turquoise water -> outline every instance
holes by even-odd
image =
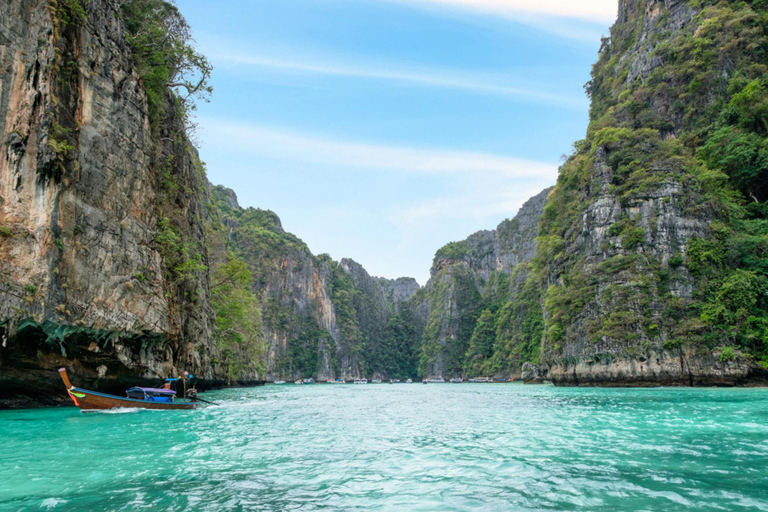
[[[0,412],[0,510],[254,510],[349,511],[394,510],[435,511],[462,510],[505,511],[515,510],[666,511],[717,510],[768,511],[768,389],[572,389],[543,386],[465,384],[319,385],[288,385],[218,391],[204,395],[223,404],[196,411],[81,414],[73,408]]]

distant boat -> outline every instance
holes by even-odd
[[[367,379],[363,378],[364,379],[356,379],[354,380],[354,384],[366,384],[368,383]]]
[[[272,383],[278,385],[285,384],[286,384],[286,381],[284,380],[277,380]]]
[[[445,383],[444,379],[441,377],[438,377],[434,378],[428,379],[428,382],[431,383]]]
[[[382,382],[382,380],[380,379],[373,379],[371,382],[371,383],[376,384],[381,384]]]
[[[303,383],[304,382],[300,379],[297,379],[295,382],[296,385],[302,385]]]
[[[451,383],[461,383],[463,382],[462,378],[452,378],[448,381]]]
[[[399,379],[395,379],[391,382],[396,383],[401,383],[401,380]]]
[[[315,384],[315,380],[312,378],[305,378],[304,380],[303,378],[303,383],[306,384]]]
[[[413,380],[409,378],[410,379],[408,379],[404,382],[409,384],[414,382],[413,381]]]
[[[195,409],[199,404],[196,400],[196,391],[189,393],[193,388],[186,392],[193,398],[187,399],[176,399],[176,391],[170,389],[134,387],[126,390],[127,398],[86,390],[72,386],[68,378],[65,368],[60,368],[59,372],[68,394],[75,404],[83,412],[121,408],[135,408],[161,410],[172,410]]]
[[[341,379],[337,379],[335,380],[330,380],[326,381],[327,383],[332,384],[344,384],[346,383],[345,380]]]

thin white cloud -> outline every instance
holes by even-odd
[[[542,180],[543,187],[536,189],[527,189],[521,190],[508,181],[500,182],[495,185],[506,185],[488,190],[472,189],[460,195],[444,197],[428,200],[408,207],[395,209],[390,216],[392,222],[405,230],[429,219],[443,221],[449,219],[480,219],[497,215],[507,215],[518,210],[524,201],[535,195],[548,185],[547,180]],[[487,228],[492,229],[494,225]]]
[[[549,92],[540,86],[514,86],[496,76],[429,68],[395,67],[389,64],[382,64],[375,67],[356,64],[317,60],[312,62],[282,58],[270,58],[213,51],[212,56],[216,62],[284,71],[317,74],[342,77],[383,80],[424,86],[465,90],[488,95],[530,100],[543,103],[560,105],[568,108],[583,109],[587,106],[586,98],[579,96],[570,96]]]
[[[618,0],[431,0],[370,0],[426,10],[436,15],[465,19],[469,16],[476,16],[506,20],[527,25],[541,31],[558,37],[595,45],[599,44],[600,37],[607,32],[607,28],[617,17]]]
[[[553,181],[557,175],[557,165],[490,153],[369,144],[332,139],[249,124],[202,118],[198,120],[207,145],[259,155],[338,166],[431,174],[453,174],[494,175],[518,178],[544,178]]]
[[[498,178],[492,186],[469,183],[456,194],[423,201],[407,205],[394,205],[389,209],[388,220],[399,229],[400,241],[390,250],[399,257],[395,260],[400,266],[415,251],[422,251],[425,243],[429,249],[417,261],[430,261],[436,249],[448,242],[463,239],[480,229],[494,229],[500,220],[513,217],[522,205],[526,201],[554,182],[547,179],[529,180],[522,184],[517,180]],[[423,283],[428,277],[426,265],[424,269],[417,266],[409,266],[407,270]],[[447,226],[451,226],[452,235],[448,234]],[[452,228],[458,225],[463,226],[458,231]],[[395,273],[400,269],[394,268]]]
[[[293,212],[280,211],[287,228],[305,241],[315,253],[329,252],[336,258],[353,257],[374,274],[392,277],[409,274],[425,284],[433,251],[448,241],[462,238],[480,229],[493,229],[501,219],[511,217],[527,199],[556,181],[558,165],[491,153],[365,143],[210,118],[200,118],[199,122],[206,147],[220,153],[236,154],[235,159],[242,161],[253,160],[267,166],[275,162],[290,168],[295,166],[320,172],[331,169],[338,180],[339,172],[346,172],[346,179],[371,184],[361,173],[393,173],[392,180],[425,188],[425,177],[432,185],[423,190],[428,198],[419,200],[407,194],[380,194],[375,187],[361,186],[353,202],[349,196],[322,196],[320,201]],[[248,206],[247,194],[243,193],[240,200]],[[369,237],[368,232],[376,232],[377,236]],[[270,205],[250,204],[263,207]]]
[[[429,6],[455,8],[516,19],[523,15],[532,15],[553,17],[573,18],[600,23],[613,21],[617,15],[618,5],[617,0],[384,0],[409,5],[422,5]]]

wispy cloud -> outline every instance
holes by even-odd
[[[553,180],[557,177],[557,165],[490,153],[372,144],[350,141],[338,140],[244,123],[202,118],[199,121],[206,144],[267,156],[310,162],[357,168],[436,174],[446,173],[453,174],[494,175],[521,178],[545,178]]]
[[[464,18],[468,15],[476,15],[501,19],[524,24],[561,38],[574,40],[596,45],[602,35],[607,32],[607,28],[617,17],[618,0],[372,0],[402,5],[407,7],[424,9],[436,14]]]
[[[426,282],[430,260],[435,250],[448,241],[462,238],[480,229],[492,229],[501,219],[511,217],[527,199],[556,181],[558,167],[555,163],[540,162],[494,153],[367,143],[212,118],[199,118],[206,149],[232,157],[241,162],[258,162],[253,166],[265,173],[281,172],[270,168],[300,168],[309,175],[333,176],[318,181],[318,189],[311,200],[297,195],[295,208],[277,212],[282,215],[286,226],[306,242],[316,252],[330,252],[335,258],[352,257],[363,263],[374,274],[388,276],[413,275],[422,283]],[[269,203],[253,201],[255,197],[269,197],[263,190],[258,194],[260,179],[244,168],[241,172],[241,204],[268,207]],[[378,190],[376,184],[384,182],[399,184],[384,191]],[[324,188],[322,182],[337,179],[338,187]],[[408,189],[424,188],[421,194],[408,194]]]
[[[385,1],[411,5],[422,5],[455,8],[502,16],[515,19],[523,15],[536,15],[540,16],[572,18],[595,22],[610,22],[614,20],[617,14],[618,0],[383,0]]]
[[[543,179],[543,186],[534,188],[516,187],[512,183],[499,181],[496,185],[506,184],[508,187],[485,189],[477,187],[472,187],[463,194],[438,198],[424,201],[417,204],[394,209],[389,217],[395,224],[404,229],[415,226],[428,219],[437,220],[442,222],[451,219],[480,219],[498,215],[509,215],[518,210],[522,203],[550,184]],[[488,226],[489,230],[495,226]]]
[[[423,256],[423,261],[429,261],[437,248],[451,241],[459,240],[481,229],[494,229],[499,221],[504,218],[512,218],[522,205],[526,201],[554,182],[547,179],[527,180],[522,184],[517,180],[498,178],[491,186],[468,183],[457,194],[422,201],[414,204],[394,205],[389,208],[388,220],[399,229],[400,237],[397,244],[391,248],[392,253],[398,257],[397,262],[407,261],[407,255],[426,244],[427,250]],[[422,282],[426,282],[428,275],[425,268],[411,266],[408,270]],[[446,226],[458,226],[464,229],[453,230],[453,236],[447,233]]]
[[[341,63],[333,59],[308,61],[288,58],[275,58],[229,53],[222,51],[212,51],[211,56],[218,64],[225,63],[288,72],[306,73],[351,78],[383,80],[421,86],[464,90],[486,95],[491,95],[515,99],[522,99],[542,103],[559,105],[568,108],[585,109],[588,101],[580,95],[565,95],[547,91],[542,85],[514,84],[514,78],[488,74],[421,67],[396,66],[386,62],[374,67],[351,63]]]

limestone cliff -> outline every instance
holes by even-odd
[[[165,108],[155,112],[158,120],[153,132],[145,89],[126,42],[126,31],[117,0],[94,0],[85,3],[12,0],[0,7],[0,229],[0,378],[3,398],[16,399],[38,386],[56,386],[55,375],[49,372],[62,364],[73,367],[79,377],[97,379],[91,385],[107,390],[120,377],[141,377],[153,379],[187,369],[209,379],[217,378],[216,357],[204,228],[206,212],[205,176],[173,103],[172,93],[166,89]],[[171,233],[184,244],[184,253],[198,266],[180,276],[164,235]]]
[[[386,297],[380,283],[351,261],[342,265],[323,255],[314,257],[300,240],[284,231],[274,213],[239,207],[233,192],[208,184],[203,165],[187,135],[189,92],[202,91],[210,66],[189,44],[190,31],[176,7],[161,0],[31,0],[10,0],[0,7],[0,352],[0,407],[65,400],[55,369],[70,366],[76,382],[96,389],[122,393],[126,382],[156,384],[160,378],[187,370],[204,379],[202,386],[259,381],[268,376],[321,378],[395,375],[400,367],[377,359],[393,342],[395,304],[408,297],[408,285]],[[175,75],[197,77],[181,96]]]
[[[546,325],[542,343],[544,370],[555,383],[577,385],[735,385],[765,380],[767,342],[766,246],[766,167],[756,156],[767,140],[762,111],[768,89],[762,49],[768,42],[763,3],[621,0],[618,20],[605,40],[587,88],[592,97],[591,120],[586,139],[577,143],[575,153],[565,164],[543,214],[537,264],[544,298]]]
[[[381,286],[385,299],[395,313],[398,312],[400,304],[408,300],[419,290],[420,286],[414,278],[402,278],[394,279],[378,278],[379,285]]]
[[[512,304],[519,306],[528,274],[530,262],[534,258],[539,220],[550,189],[542,192],[524,204],[514,219],[504,221],[494,230],[475,233],[464,241],[449,244],[439,250],[434,259],[429,282],[414,297],[408,304],[415,319],[415,328],[420,337],[420,374],[430,377],[478,376],[485,375],[503,377],[518,376],[523,359],[515,352],[528,343],[513,342],[523,330],[509,324],[515,317]]]
[[[395,281],[407,284],[390,300],[379,279],[371,277],[362,266],[350,259],[345,259],[338,263],[326,255],[314,256],[302,241],[284,230],[279,218],[273,212],[250,208],[240,208],[232,191],[221,187],[214,187],[211,192],[221,220],[229,229],[228,239],[233,249],[246,261],[253,276],[252,289],[259,301],[265,338],[267,342],[266,371],[269,379],[291,379],[312,377],[321,380],[340,378],[345,379],[376,376],[382,378],[414,376],[404,365],[399,365],[401,356],[410,359],[411,347],[391,348],[397,341],[392,324],[396,315],[396,304],[408,298],[415,290],[405,278]]]

